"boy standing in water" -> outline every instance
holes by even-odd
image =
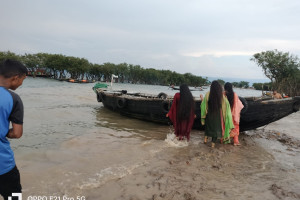
[[[15,90],[22,85],[23,81],[26,77],[27,72],[27,68],[21,63],[13,60],[8,59],[0,63],[0,194],[7,200],[9,196],[12,196],[12,193],[22,193],[22,188],[20,182],[20,175],[15,163],[14,154],[11,148],[9,143],[8,138],[20,138],[23,133],[23,118],[24,114],[23,105],[21,98],[15,93],[10,90]],[[9,128],[11,122],[12,128]]]

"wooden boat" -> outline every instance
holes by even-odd
[[[190,91],[203,91],[202,87],[196,87],[194,88],[190,88]],[[180,90],[180,88],[178,87],[168,87],[171,88],[173,90]]]
[[[34,72],[32,69],[28,68],[27,67],[28,71],[27,76],[38,77],[51,77],[53,76],[44,69],[36,69]]]
[[[74,83],[94,83],[95,81],[86,80],[86,79],[81,80],[73,79],[67,79],[67,82]]]
[[[159,93],[158,95],[154,95],[138,93],[129,93],[125,90],[119,91],[108,91],[102,88],[94,89],[98,102],[102,102],[105,107],[111,110],[118,112],[122,115],[148,121],[165,124],[169,124],[170,122],[166,115],[172,104],[173,97],[168,96],[164,93]],[[300,95],[299,97],[289,98],[277,100],[269,98],[264,98],[250,97],[246,98],[240,97],[244,107],[241,112],[240,131],[251,130],[263,126],[280,119],[290,114],[299,110],[300,104]],[[201,100],[196,98],[195,103],[195,112],[197,116],[195,120],[193,128],[202,130],[205,128],[201,125],[200,118],[200,108]]]

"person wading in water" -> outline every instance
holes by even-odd
[[[194,115],[195,111],[194,105],[195,107],[194,99],[187,85],[183,83],[180,87],[180,92],[175,94],[173,100],[170,110],[166,116],[167,117],[169,117],[173,124],[175,130],[175,134],[178,139],[178,140],[182,140],[186,138],[188,142],[190,138],[190,133],[194,122],[195,114]]]

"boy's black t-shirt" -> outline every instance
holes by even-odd
[[[17,124],[23,124],[24,111],[23,104],[21,98],[17,94],[13,92],[8,90],[12,96],[13,100],[13,107],[11,113],[9,117],[9,121],[10,121]]]

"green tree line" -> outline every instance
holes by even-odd
[[[253,87],[257,90],[271,91],[273,87],[272,88],[272,83],[270,82],[268,83],[253,83]]]
[[[106,81],[110,81],[113,74],[118,76],[117,82],[125,83],[124,82],[145,84],[162,85],[167,85],[171,84],[178,85],[185,83],[191,86],[200,86],[210,84],[207,79],[200,76],[196,76],[190,73],[180,74],[174,71],[166,70],[159,70],[151,68],[143,68],[139,65],[134,65],[125,63],[115,64],[111,63],[97,64],[90,63],[87,59],[57,54],[42,53],[18,55],[12,52],[9,51],[5,52],[0,52],[0,61],[7,59],[13,59],[21,61],[30,71],[34,72],[38,69],[44,69],[53,79],[61,79],[70,78],[80,80],[87,79],[85,80]]]
[[[243,81],[239,81],[241,82],[232,82],[230,83],[234,86],[232,87],[241,88],[249,88],[249,82]],[[220,84],[224,86],[226,82],[225,81],[221,79],[217,79],[217,80]]]

